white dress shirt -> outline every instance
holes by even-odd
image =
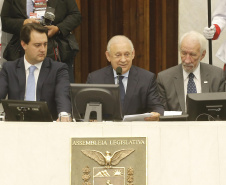
[[[202,92],[201,87],[201,82],[200,67],[200,62],[199,64],[193,73],[194,75],[194,82],[196,86],[197,93],[201,93]],[[184,84],[184,88],[185,104],[186,104],[187,88],[189,77],[188,77],[190,73],[187,73],[184,69],[183,72]]]
[[[123,85],[124,85],[125,92],[126,94],[128,80],[129,71],[124,74],[120,76],[124,76],[124,78],[122,80]],[[115,70],[113,69],[114,76],[115,82],[116,85],[117,83],[117,76],[118,76]]]
[[[200,67],[200,62],[198,66],[193,73],[194,75],[194,79],[192,80],[194,80],[197,92],[197,93],[201,93],[202,91],[201,82]],[[188,73],[183,69],[184,85],[184,94],[185,104],[186,105],[187,91],[187,89],[189,77],[188,77],[190,73]],[[186,110],[187,108],[187,106],[186,106],[185,107],[185,111],[188,111]]]

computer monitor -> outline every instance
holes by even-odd
[[[4,110],[6,117],[6,121],[23,121],[42,122],[51,122],[53,121],[52,116],[49,110],[46,102],[33,101],[13,100],[1,100]]]
[[[113,84],[81,84],[77,83],[75,84],[71,84],[71,98],[73,110],[73,117],[77,120],[89,121],[92,120],[103,121],[101,120],[109,121],[107,120],[116,121],[122,120],[122,115],[120,99],[120,94],[119,85]]]
[[[189,94],[188,93],[186,102],[187,106],[187,114],[189,115],[188,120],[191,121],[211,121],[222,120],[226,120],[226,92],[214,92],[212,93],[199,93]]]

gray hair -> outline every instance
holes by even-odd
[[[132,41],[127,37],[123,35],[115,35],[117,36],[113,36],[108,42],[107,47],[107,51],[110,52],[111,44],[116,43],[120,40],[123,40],[128,41],[131,46],[133,52],[134,48]]]
[[[190,37],[193,39],[198,41],[200,45],[200,52],[202,55],[203,51],[205,51],[207,47],[207,41],[205,37],[201,34],[199,32],[193,31],[189,31],[191,32],[188,32],[182,35],[182,37],[180,39],[179,44],[179,48],[181,48],[182,41],[185,39],[183,38]]]

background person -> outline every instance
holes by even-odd
[[[57,52],[55,50],[57,44],[53,41],[56,36],[62,39],[67,39],[68,41],[65,46],[57,46],[60,47],[68,48],[75,47],[78,45],[74,37],[68,37],[73,30],[81,23],[81,15],[79,11],[75,0],[47,0],[47,7],[51,7],[55,9],[54,15],[55,15],[54,21],[49,26],[45,26],[48,28],[48,35],[49,39],[47,56],[48,56],[55,60],[62,60],[58,56]],[[29,5],[34,5],[35,0],[4,0],[1,14],[2,26],[2,31],[13,34],[14,40],[19,39],[20,31],[23,25],[29,23],[35,23],[40,22],[34,18],[30,18],[30,13],[34,11]],[[68,65],[69,69],[70,82],[74,82],[74,71],[73,67],[75,54],[71,56],[71,57],[61,61]],[[65,58],[64,56],[60,56],[61,58]],[[23,56],[22,52],[20,57]],[[12,57],[11,55],[7,57]],[[14,60],[15,58],[11,58]]]
[[[203,31],[203,35],[204,35],[206,39],[210,39],[214,40],[218,39],[221,33],[224,29],[226,25],[226,0],[219,0],[217,3],[217,5],[212,17],[212,25],[209,27],[205,27]],[[226,40],[220,47],[216,54],[217,57],[226,64]],[[225,66],[224,67],[225,69]]]

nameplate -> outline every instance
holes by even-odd
[[[71,185],[147,185],[147,137],[117,137],[113,138],[113,137],[105,138],[71,138]]]

